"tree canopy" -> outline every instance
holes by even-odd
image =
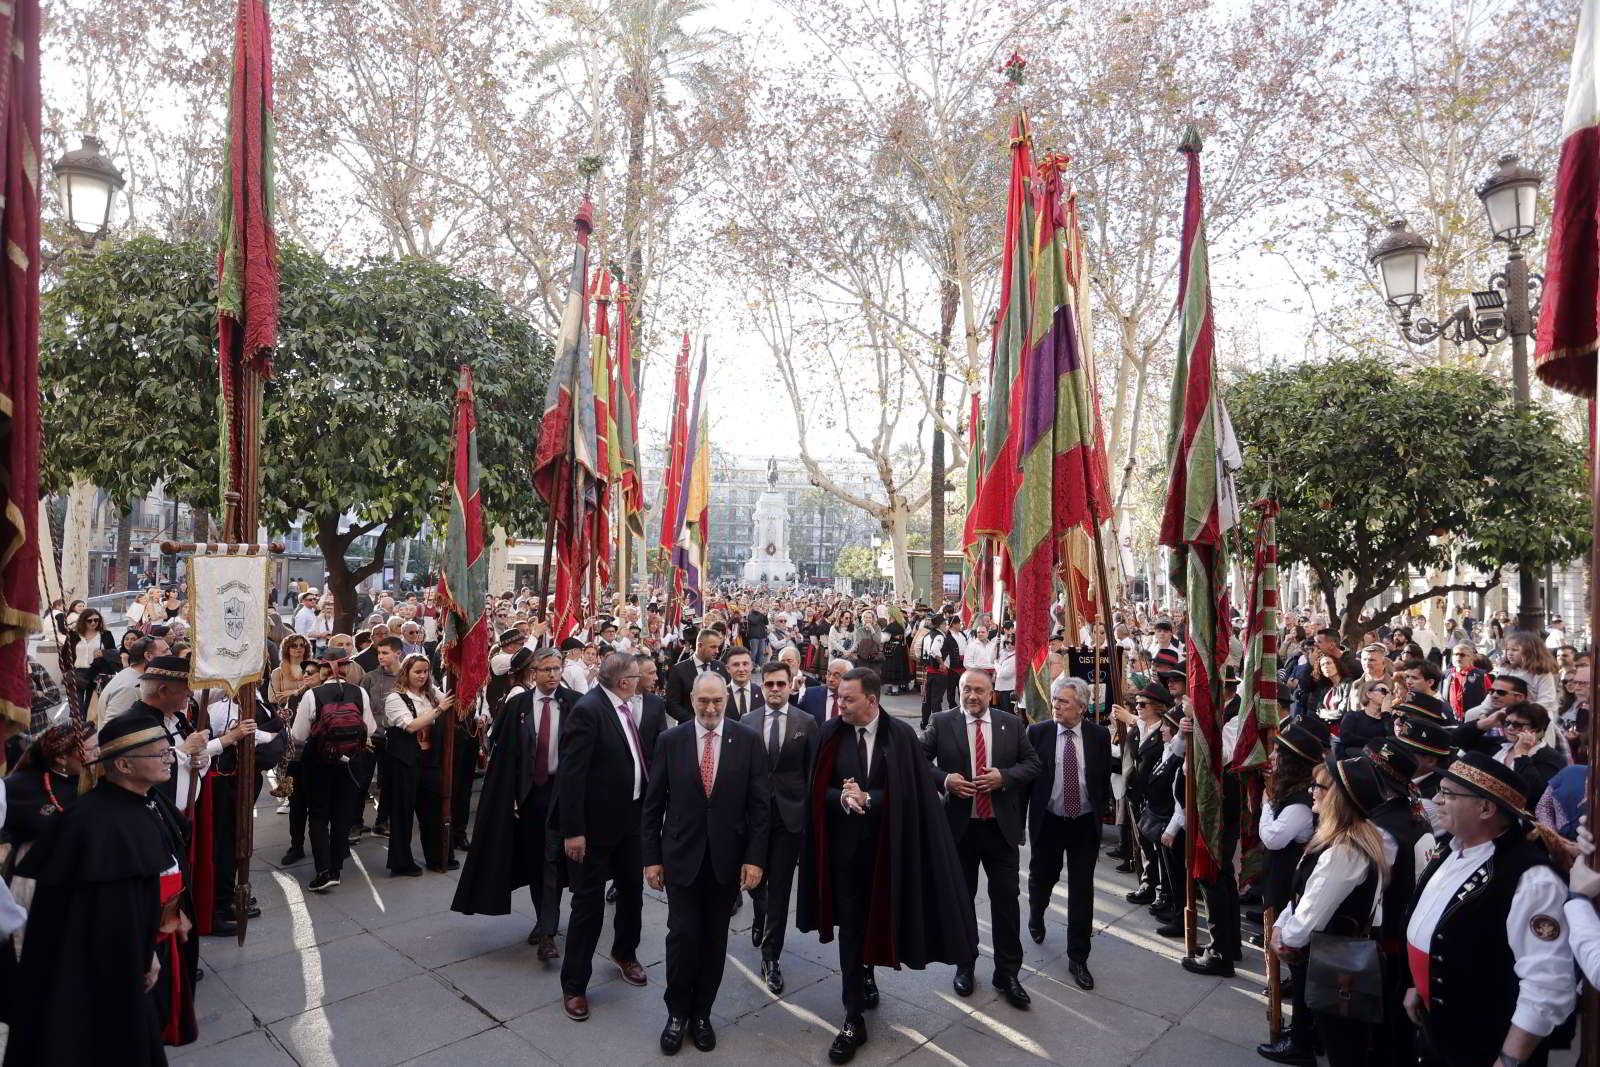
[[[1403,371],[1377,358],[1355,357],[1249,373],[1228,388],[1227,399],[1245,455],[1241,492],[1271,494],[1281,506],[1277,527],[1280,558],[1309,565],[1331,613],[1349,638],[1428,599],[1451,591],[1480,592],[1498,583],[1503,563],[1536,568],[1573,559],[1588,551],[1589,513],[1583,443],[1567,438],[1556,416],[1540,406],[1518,411],[1503,384],[1474,369],[1428,367]],[[1484,583],[1423,583],[1395,601],[1364,615],[1366,602],[1406,583],[1408,571],[1430,572],[1449,567],[1453,560],[1482,570],[1491,576]]]
[[[425,516],[443,514],[441,488],[449,476],[452,410],[457,365],[474,366],[485,525],[530,528],[539,507],[526,471],[551,359],[550,342],[485,286],[418,259],[376,259],[338,266],[291,244],[282,253],[280,342],[263,398],[261,519],[271,529],[304,517],[322,550],[343,620],[354,610],[354,585],[381,568],[390,542],[418,531]],[[219,433],[213,248],[139,237],[75,257],[42,300],[40,354],[46,435],[42,475],[48,491],[81,474],[119,501],[131,501],[164,482],[168,495],[198,507],[219,507]],[[376,535],[374,558],[358,567],[347,566],[346,555],[355,539]]]

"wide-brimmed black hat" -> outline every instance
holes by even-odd
[[[1340,760],[1330,755],[1326,761],[1326,765],[1336,785],[1364,817],[1370,817],[1389,797],[1389,791],[1383,780],[1383,774],[1370,759],[1360,756]]]
[[[1392,793],[1405,796],[1409,791],[1409,785],[1419,768],[1416,755],[1404,747],[1394,736],[1384,736],[1370,740],[1363,750],[1366,757],[1371,760],[1386,777]]]
[[[112,719],[101,727],[98,733],[99,761],[103,762],[130,750],[171,736],[162,722],[153,716],[137,713],[125,713]]]
[[[1523,776],[1489,756],[1479,752],[1467,751],[1440,770],[1445,777],[1496,803],[1509,814],[1521,820],[1532,821],[1533,817],[1528,810],[1528,783]]]
[[[535,656],[534,650],[524,647],[510,656],[510,660],[507,673],[514,675],[531,667]]]
[[[1406,701],[1394,707],[1394,714],[1417,716],[1433,722],[1448,725],[1452,722],[1444,703],[1436,697],[1414,692],[1409,694]]]
[[[498,644],[502,645],[526,640],[526,635],[522,633],[519,629],[513,627],[500,633],[498,637]]]
[[[1454,753],[1450,733],[1446,727],[1426,717],[1418,716],[1397,715],[1392,720],[1395,739],[1401,745],[1417,754],[1446,759]]]
[[[1315,764],[1325,760],[1329,746],[1329,735],[1326,725],[1317,720],[1297,716],[1287,721],[1280,729],[1277,742],[1309,763]]]
[[[1160,650],[1153,656],[1153,664],[1159,670],[1166,670],[1180,666],[1181,658],[1177,650],[1169,647]]]
[[[350,659],[350,651],[342,646],[328,645],[324,650],[320,658],[323,663],[332,664],[344,662]]]
[[[142,675],[143,679],[155,679],[187,682],[190,676],[188,659],[172,655],[158,656],[148,661]]]
[[[560,643],[560,650],[564,653],[572,651],[580,651],[585,647],[583,642],[575,637],[569,637]]]
[[[1158,704],[1163,708],[1170,708],[1175,703],[1172,695],[1162,686],[1150,684],[1134,692],[1133,697],[1147,699]]]

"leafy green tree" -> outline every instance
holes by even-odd
[[[449,470],[456,366],[473,365],[485,525],[530,528],[540,508],[526,472],[552,354],[549,342],[489,289],[419,259],[371,260],[346,268],[289,244],[281,252],[281,337],[263,399],[261,521],[274,530],[302,517],[323,554],[342,628],[355,614],[355,585],[382,569],[389,544],[417,532],[425,515],[441,522]],[[140,237],[76,257],[44,298],[41,319],[45,488],[57,489],[78,473],[125,503],[164,483],[169,495],[198,507],[218,508],[220,475],[213,248]],[[351,559],[351,544],[370,535],[376,539],[370,560]]]
[[[1241,493],[1269,492],[1282,506],[1276,531],[1282,560],[1308,564],[1329,610],[1349,639],[1421,602],[1448,592],[1483,592],[1498,584],[1504,564],[1537,568],[1574,559],[1588,550],[1589,511],[1583,445],[1565,436],[1555,415],[1537,406],[1519,413],[1505,387],[1477,370],[1429,368],[1402,371],[1379,359],[1360,357],[1281,368],[1247,375],[1230,387],[1226,396],[1245,455]],[[1486,582],[1428,585],[1364,614],[1366,603],[1404,584],[1409,571],[1427,572],[1449,566],[1453,559],[1488,573]]]
[[[833,571],[834,576],[864,581],[875,581],[881,578],[876,556],[871,547],[861,546],[849,546],[840,550],[834,562]]]

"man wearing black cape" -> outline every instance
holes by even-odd
[[[104,778],[50,822],[17,872],[37,880],[14,997],[16,1013],[6,1048],[5,1066],[117,1064],[122,1067],[165,1064],[160,1012],[185,998],[158,994],[180,976],[171,969],[176,953],[162,949],[188,933],[178,904],[183,882],[179,859],[184,849],[177,815],[156,787],[173,774],[173,751],[166,728],[154,717],[128,713],[111,720],[98,734]]]
[[[515,683],[490,732],[490,759],[484,778],[472,840],[451,909],[464,914],[509,914],[512,892],[528,885],[538,918],[528,940],[543,961],[560,958],[554,939],[560,910],[562,855],[548,824],[555,793],[559,730],[579,694],[560,684],[562,661],[559,651],[549,646],[536,652],[523,648],[512,657],[508,674]]]
[[[810,816],[802,849],[797,924],[801,931],[816,931],[824,944],[832,939],[837,925],[846,1022],[828,1050],[831,1063],[847,1063],[868,1037],[863,1010],[877,1006],[878,996],[872,966],[922,968],[934,961],[969,969],[976,959],[978,939],[974,909],[930,768],[914,729],[880,710],[880,676],[865,667],[846,672],[836,694],[840,715],[823,726],[809,792]]]

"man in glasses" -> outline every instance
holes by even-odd
[[[820,728],[813,717],[789,702],[792,669],[787,661],[779,660],[765,664],[760,673],[762,708],[742,721],[760,734],[768,761],[770,802],[768,844],[762,883],[750,893],[755,911],[751,939],[761,951],[761,971],[770,992],[779,996],[785,987],[780,961],[788,920],[789,900],[806,820],[805,802]]]
[[[17,869],[37,882],[14,998],[6,1060],[13,1063],[113,1063],[134,1065],[164,1063],[162,1026],[169,1026],[173,1042],[196,1037],[192,1000],[192,972],[184,966],[177,936],[184,878],[180,858],[185,852],[176,812],[157,789],[172,777],[175,753],[162,722],[147,714],[125,714],[107,722],[98,735],[101,781],[58,815],[52,832],[39,838]],[[0,931],[9,934],[20,922],[2,921]]]
[[[1489,688],[1489,698],[1494,710],[1458,728],[1453,736],[1454,745],[1463,751],[1477,751],[1514,770],[1527,781],[1535,797],[1541,795],[1549,780],[1567,764],[1567,760],[1556,750],[1544,743],[1550,720],[1546,709],[1527,700],[1528,688],[1524,679],[1507,675],[1495,679]]]

